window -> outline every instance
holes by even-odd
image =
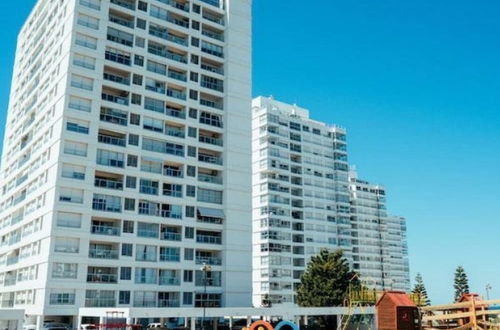
[[[144,29],[146,29],[146,21],[142,19],[138,18],[137,19],[136,24],[137,28]],[[140,1],[139,3],[141,3]]]
[[[81,46],[95,50],[96,48],[97,50],[97,39],[89,36],[78,33],[77,33],[75,41],[75,44]]]
[[[67,123],[66,124],[66,130],[82,134],[89,134],[89,122],[87,121],[78,120],[74,119],[68,119]]]
[[[136,187],[137,178],[133,176],[127,176],[126,179],[126,188],[128,188],[135,189]]]
[[[189,111],[189,117],[195,119],[197,119],[197,109],[190,108]]]
[[[95,58],[92,57],[79,54],[74,54],[73,59],[73,65],[81,67],[92,70],[94,70],[96,61]]]
[[[196,168],[197,167],[188,165],[187,168],[187,176],[194,177],[196,176]]]
[[[54,263],[52,269],[52,278],[65,279],[75,279],[77,278],[78,268],[78,264],[74,263]]]
[[[60,292],[55,293],[51,292],[50,297],[49,304],[54,305],[74,305],[75,301],[75,295],[74,290],[69,290],[68,292],[58,293]]]
[[[131,145],[138,146],[139,144],[139,136],[134,134],[129,134],[129,142],[128,140],[129,145]],[[137,164],[136,165],[137,167]]]
[[[79,253],[79,243],[80,243],[78,238],[69,238],[57,237],[55,239],[54,250],[55,252],[70,253]]]
[[[222,191],[212,190],[210,189],[198,188],[198,201],[202,202],[218,204],[222,204],[222,197],[223,199]]]
[[[147,3],[143,2],[144,1],[139,1],[138,4],[138,8],[139,10],[147,12]]]
[[[127,198],[125,198],[125,202],[124,209],[128,211],[135,211],[135,199]]]
[[[121,267],[120,270],[120,280],[131,280],[132,267]]]
[[[149,117],[147,117],[145,116],[143,120],[143,128],[149,130],[156,132],[163,133],[164,125],[164,121],[162,120]]]
[[[133,113],[131,113],[130,116],[130,124],[133,125],[140,125],[140,115]]]
[[[78,75],[72,75],[71,80],[71,86],[73,87],[91,91],[93,90],[93,79],[85,77]]]
[[[135,271],[135,283],[138,284],[156,284],[158,281],[157,277],[158,273],[156,268],[136,268]]]
[[[186,196],[191,197],[195,197],[196,195],[196,186],[188,185],[186,185]]]
[[[91,111],[91,100],[78,97],[74,96],[70,96],[69,101],[68,107],[75,110],[89,112]]]
[[[99,28],[99,20],[96,18],[86,15],[79,13],[78,16],[77,24],[96,30],[100,29]]]
[[[123,233],[134,233],[134,222],[132,221],[124,220],[123,223]]]
[[[195,90],[191,90],[190,89],[189,94],[190,99],[195,100],[199,99],[198,98],[198,92]]]
[[[184,276],[183,281],[186,282],[193,282],[193,271],[189,270],[184,270]]]
[[[199,47],[200,41],[200,39],[193,37],[191,39],[191,45],[195,47]]]
[[[196,147],[190,146],[188,146],[188,156],[192,157],[196,157]]]
[[[62,171],[61,176],[65,178],[81,180],[85,180],[85,176],[86,168],[83,166],[76,165],[72,164],[64,163],[62,167]]]
[[[101,0],[80,0],[79,3],[83,6],[96,10],[100,10]]]
[[[119,291],[119,301],[118,303],[122,305],[126,305],[130,304],[130,291]]]
[[[142,48],[146,47],[145,46],[145,39],[141,37],[136,36],[135,39],[135,46]],[[144,62],[142,58],[141,64],[136,63],[134,64],[142,66],[145,64],[143,64]]]
[[[194,239],[194,228],[192,227],[185,227],[185,238],[188,239]]]
[[[98,210],[108,212],[121,212],[121,197],[101,194],[94,194],[93,198],[92,207],[94,210]]]
[[[197,129],[193,127],[188,127],[188,136],[191,137],[196,138],[197,136]]]
[[[64,187],[60,189],[59,197],[59,201],[73,203],[83,204],[84,190],[80,189],[67,188]]]
[[[144,66],[144,57],[139,55],[134,55],[134,64],[138,66]],[[144,47],[144,46],[145,45],[141,46]]]
[[[132,78],[133,84],[138,85],[142,85],[143,81],[143,77],[142,75],[134,74],[133,75],[133,80]]]
[[[81,228],[82,216],[82,214],[78,213],[62,212],[58,212],[57,217],[57,226],[59,227],[74,228]]]
[[[193,293],[191,292],[183,292],[183,305],[192,305],[193,303]]]
[[[199,64],[199,56],[195,55],[192,54],[191,57],[191,63],[195,64]]]
[[[131,99],[131,103],[137,105],[141,105],[142,103],[142,96],[137,94],[132,93]],[[137,125],[139,125],[138,123]]]
[[[124,154],[107,150],[98,149],[97,152],[97,164],[102,165],[114,167],[118,167],[123,168],[124,166]]]
[[[156,246],[144,245],[138,244],[136,247],[136,261],[147,261],[156,262],[157,260],[157,248]]]
[[[194,260],[194,249],[190,248],[185,248],[184,251],[184,260],[189,260],[187,261]]]
[[[199,13],[201,12],[201,8],[200,5],[194,4],[193,5],[193,12],[200,14]]]
[[[133,244],[126,243],[122,243],[122,247],[121,254],[123,256],[133,256]]]
[[[195,213],[195,208],[192,206],[186,206],[185,211],[186,217],[194,217]]]
[[[138,157],[134,155],[127,155],[127,166],[132,167],[137,167],[138,165]]]
[[[193,29],[195,30],[199,30],[200,28],[200,22],[193,20],[192,19],[192,24],[191,24]]]

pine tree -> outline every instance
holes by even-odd
[[[412,293],[418,296],[418,305],[421,306],[428,306],[432,303],[431,302],[429,298],[424,284],[423,279],[420,273],[416,274],[414,290],[413,288]]]
[[[455,291],[455,295],[454,300],[457,301],[466,293],[469,293],[469,290],[468,279],[463,267],[462,266],[458,266],[455,272],[454,287]]]
[[[332,252],[326,249],[322,249],[318,255],[312,257],[310,262],[308,263],[307,268],[301,278],[301,282],[297,291],[297,302],[299,306],[306,307],[329,307],[342,306],[348,294],[350,284],[355,287],[360,286],[360,283],[356,273],[350,270],[348,262],[343,255],[343,251],[339,250]],[[336,329],[336,317],[324,317],[319,320],[322,325],[329,329]]]

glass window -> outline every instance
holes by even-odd
[[[120,280],[131,280],[132,267],[121,267],[120,270]]]
[[[130,304],[130,291],[119,291],[119,304],[126,305]]]
[[[127,243],[122,243],[122,250],[121,255],[124,256],[132,256],[133,254],[133,244]]]
[[[134,233],[134,221],[123,220],[123,233]]]

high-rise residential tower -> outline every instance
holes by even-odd
[[[251,300],[251,111],[251,0],[39,0],[19,34],[1,165],[0,230],[0,307],[24,308],[29,319],[36,316],[72,322],[80,307],[151,307],[248,306]],[[37,318],[39,328],[43,319]]]
[[[253,100],[252,138],[253,168],[253,300],[254,306],[261,306],[263,298],[270,299],[272,303],[294,303],[294,293],[310,257],[318,253],[321,248],[344,249],[346,257],[351,261],[351,230],[348,168],[346,146],[346,133],[344,129],[336,126],[328,126],[323,123],[310,119],[308,110],[277,101],[272,98],[259,97]]]
[[[408,256],[406,234],[406,222],[404,218],[388,215],[386,209],[386,192],[383,186],[372,184],[366,181],[358,179],[356,171],[350,170],[351,212],[353,242],[353,267],[360,275],[365,284],[376,289],[384,289],[408,291],[410,287]]]
[[[277,101],[272,98],[259,97],[253,100],[252,124],[253,208],[253,304],[260,307],[264,299],[273,303],[294,303],[294,293],[310,258],[324,248],[333,250],[342,249],[352,268],[359,273],[362,281],[371,288],[409,290],[405,221],[403,218],[387,216],[385,211],[384,189],[356,179],[354,171],[349,175],[346,144],[346,130],[337,126],[332,126],[310,119],[308,110]]]

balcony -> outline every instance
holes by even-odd
[[[219,245],[222,244],[222,239],[220,235],[200,234],[197,233],[196,237],[196,241],[199,243],[210,244],[215,244]]]
[[[219,135],[211,135],[213,136],[204,135],[200,132],[199,138],[199,142],[218,146],[222,146],[223,144],[223,139],[219,137],[217,136]]]
[[[159,308],[170,307],[180,307],[180,301],[177,299],[171,299],[167,300],[162,299],[158,300],[158,306]]]
[[[115,4],[124,8],[130,9],[131,10],[135,10],[135,1],[123,0],[111,0],[111,3]]]
[[[223,164],[223,160],[222,157],[220,157],[208,154],[199,153],[198,155],[198,159],[199,161],[211,164],[221,165]]]
[[[112,135],[105,133],[101,133],[101,131],[98,135],[98,142],[102,143],[107,144],[124,147],[126,146],[126,140],[124,136]]]
[[[128,93],[124,93],[122,94],[127,94],[127,96],[123,96],[112,94],[108,92],[104,92],[104,90],[101,95],[102,100],[115,103],[122,105],[127,105],[129,104]]]
[[[182,234],[178,232],[169,231],[165,231],[161,233],[161,238],[162,240],[175,241],[181,241],[182,239]]]
[[[185,138],[185,133],[183,128],[174,126],[166,125],[165,128],[165,133],[166,135],[181,138]]]
[[[171,276],[173,275],[169,274],[171,272],[167,271],[167,274],[164,275],[162,274],[163,270],[160,270],[159,283],[159,285],[176,286],[180,285],[180,278],[176,276]]]
[[[182,27],[188,29],[189,27],[189,20],[180,16],[169,13],[166,18],[166,21]]]
[[[119,236],[120,234],[120,227],[112,223],[95,220],[92,221],[91,232],[93,234],[105,235],[110,236]]]
[[[223,106],[222,102],[218,101],[216,101],[200,97],[200,104],[208,107],[220,110],[223,110]]]
[[[100,259],[106,259],[115,260],[119,258],[119,250],[116,248],[111,247],[113,246],[91,244],[91,246],[89,249],[89,258]]]
[[[195,263],[201,265],[205,264],[214,266],[218,266],[222,265],[222,260],[220,257],[212,256],[208,256],[198,255],[198,252],[195,259]]]
[[[222,75],[224,74],[224,72],[223,65],[209,64],[211,63],[206,62],[202,62],[201,64],[201,68],[204,70]]]
[[[182,100],[186,100],[187,96],[185,95],[187,94],[182,91],[169,88],[168,87],[166,95],[170,97],[171,97]]]
[[[101,267],[88,267],[87,280],[87,282],[92,283],[117,283],[118,281],[117,268]]]
[[[163,167],[163,175],[168,176],[182,178],[183,176],[182,166],[171,166],[167,165]]]
[[[85,301],[85,307],[114,307],[116,306],[116,302],[114,298],[104,299],[98,299],[90,298],[86,298]]]
[[[204,11],[202,17],[207,20],[218,24],[224,26],[225,24],[225,22],[223,17],[215,14],[209,13],[211,12]]]
[[[168,72],[168,77],[181,81],[186,82],[187,80],[187,75],[184,73],[179,72],[169,69]]]
[[[181,109],[174,108],[170,106],[167,105],[165,110],[165,114],[168,116],[176,118],[185,119],[186,117],[186,112]]]
[[[103,79],[106,80],[114,82],[119,84],[128,85],[126,86],[130,85],[130,79],[126,76],[111,72],[104,72],[103,75]]]
[[[202,2],[209,4],[218,8],[220,8],[220,0],[199,0]]]
[[[106,50],[105,53],[105,59],[108,60],[121,64],[128,66],[132,65],[131,64],[131,58],[130,54],[128,54],[118,53],[110,50]]]
[[[114,179],[98,176],[96,176],[94,182],[94,186],[97,187],[109,189],[118,190],[123,190],[123,183],[121,180],[113,178]]]
[[[117,11],[111,10],[110,9],[109,16],[109,21],[129,28],[134,28],[134,18],[130,16],[126,16]]]
[[[189,12],[189,3],[183,3],[173,0],[157,0],[163,3],[171,6],[177,9],[179,9],[186,12]]]
[[[203,182],[217,184],[222,184],[223,182],[223,181],[222,177],[216,176],[211,175],[203,173],[198,173],[198,180],[199,182]]]

